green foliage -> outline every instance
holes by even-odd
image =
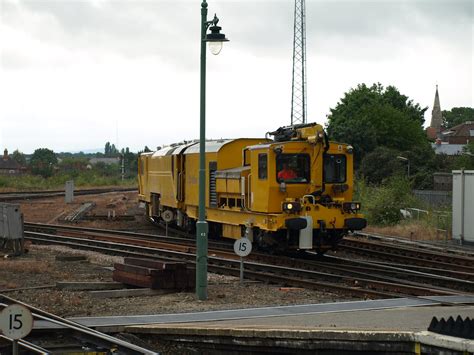
[[[427,108],[422,108],[400,92],[394,87],[390,86],[385,89],[381,84],[374,84],[370,87],[360,83],[356,88],[347,92],[328,117],[327,131],[331,139],[348,143],[354,146],[356,168],[365,156],[380,146],[401,151],[410,150],[416,146],[428,145],[422,125],[424,121],[423,116]]]
[[[405,163],[396,158],[401,154],[398,150],[392,149],[386,147],[380,146],[365,156],[361,163],[359,172],[366,180],[370,184],[380,184],[388,177],[396,175],[406,175],[407,168]]]
[[[468,107],[455,107],[450,110],[442,110],[443,122],[443,127],[450,128],[460,124],[467,121],[474,121],[474,108]]]
[[[114,144],[110,144],[110,142],[106,142],[104,150],[105,156],[110,157],[117,156],[119,153],[118,149],[116,148]]]
[[[474,168],[474,157],[473,155],[461,154],[463,155],[456,156],[453,160],[452,166],[452,170],[458,170],[462,169],[469,170],[473,170]]]
[[[464,148],[463,151],[468,155],[474,155],[474,141],[469,142]]]
[[[22,153],[17,149],[11,154],[11,158],[23,167],[26,166],[26,158],[24,154]]]
[[[393,225],[399,223],[403,217],[399,210],[408,207],[416,207],[420,205],[419,201],[412,195],[410,182],[404,177],[392,177],[385,184],[377,187],[369,186],[363,181],[359,181],[357,187],[357,199],[361,200],[363,211],[370,225]]]
[[[40,148],[35,150],[30,160],[30,166],[32,173],[36,175],[40,175],[45,178],[52,176],[54,168],[57,163],[57,158],[55,154],[52,150],[45,148]]]
[[[87,169],[89,163],[89,159],[87,158],[82,157],[76,158],[70,157],[72,158],[63,158],[61,162],[58,165],[59,168],[61,172],[66,172],[73,177],[75,177],[79,175],[81,171],[83,171]]]

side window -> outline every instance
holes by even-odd
[[[250,164],[250,150],[247,148],[246,147],[243,151],[243,166],[249,166]]]
[[[265,153],[263,153],[258,155],[258,175],[259,179],[266,180],[268,175],[267,168],[267,154]]]
[[[324,158],[324,181],[327,183],[344,183],[346,180],[346,158],[344,155],[336,154],[327,154]]]

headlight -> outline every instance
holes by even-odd
[[[301,204],[298,202],[284,202],[282,207],[283,211],[290,213],[292,213],[299,212],[301,209]]]
[[[356,212],[360,210],[361,208],[361,204],[358,202],[346,202],[344,203],[343,204],[343,210],[347,212]]]

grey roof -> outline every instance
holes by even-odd
[[[100,162],[100,163],[109,164],[113,164],[121,162],[119,157],[95,157],[89,159],[90,164],[96,164]]]
[[[432,143],[432,147],[434,150],[436,154],[444,154],[452,156],[453,155],[458,155],[462,154],[463,150],[463,147],[465,147],[465,144],[440,144]]]
[[[0,169],[17,170],[18,170],[22,167],[17,162],[9,157],[6,159],[0,157]]]
[[[157,151],[153,153],[153,157],[164,156],[169,155],[175,150],[176,146],[166,146],[168,147],[164,147]]]
[[[217,152],[226,144],[236,140],[237,139],[223,139],[219,140],[214,140],[206,141],[205,148],[206,153],[210,153]],[[185,151],[185,154],[194,154],[199,153],[199,144],[195,144]]]

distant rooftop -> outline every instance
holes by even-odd
[[[436,154],[444,154],[452,156],[453,155],[458,155],[462,154],[465,144],[448,144],[444,142],[440,144],[434,143],[432,143],[432,147],[434,150]]]

